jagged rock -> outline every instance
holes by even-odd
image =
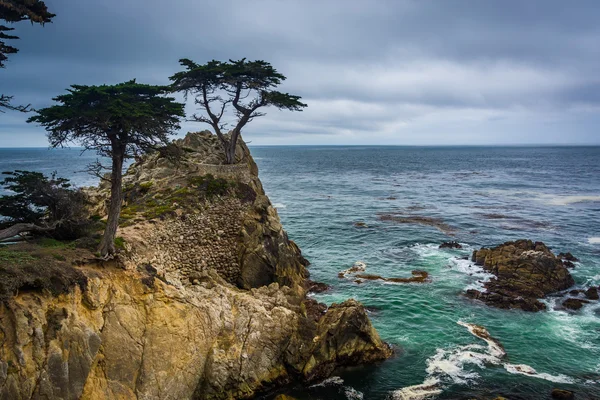
[[[533,242],[529,240],[521,240],[513,242],[508,242],[491,249],[484,248],[473,252],[472,261],[497,277],[485,283],[485,292],[471,289],[466,292],[467,296],[472,298],[481,300],[489,305],[501,308],[519,308],[525,311],[538,311],[546,309],[545,304],[537,300],[551,293],[567,289],[574,284],[574,280],[559,258],[558,258],[541,242]]]
[[[445,248],[456,249],[462,249],[462,245],[459,243],[455,241],[449,241],[451,242],[446,242],[442,243],[439,247],[441,249]]]
[[[589,301],[581,299],[569,298],[562,303],[562,305],[566,308],[574,310],[578,310],[582,308],[584,304],[589,303]]]
[[[310,293],[322,293],[330,289],[330,286],[324,283],[320,282],[316,282],[309,279],[308,278],[305,282],[306,290]]]
[[[147,156],[131,167],[124,178],[125,185],[132,188],[127,199],[131,222],[118,231],[128,246],[113,265],[95,264],[75,265],[69,274],[76,278],[52,283],[61,286],[57,292],[47,291],[45,285],[10,294],[0,305],[0,398],[91,399],[242,399],[295,379],[309,380],[323,378],[339,366],[381,360],[391,355],[391,349],[381,341],[360,304],[352,300],[329,308],[306,297],[307,262],[283,229],[276,211],[263,191],[256,165],[243,141],[237,151],[238,165],[222,165],[221,146],[212,134],[189,134],[179,144],[186,147],[186,156],[177,166],[156,153]],[[172,201],[163,201],[192,189],[190,178],[205,177],[212,175],[218,194],[210,197],[204,192]],[[98,204],[94,211],[103,216],[107,187],[89,191]]]
[[[558,258],[572,262],[577,262],[580,260],[574,256],[569,252],[565,253],[562,252],[558,254],[557,257]]]
[[[573,400],[575,397],[573,392],[567,390],[559,389],[553,389],[551,393],[551,395],[553,399],[566,400]]]
[[[305,330],[292,340],[292,349],[308,347],[307,351],[288,351],[288,363],[307,381],[321,380],[329,376],[339,366],[362,364],[383,360],[394,354],[392,348],[380,340],[379,336],[369,321],[364,306],[355,300],[351,299],[339,304],[332,304],[324,315],[313,325],[306,325]],[[297,343],[304,343],[298,347]]]
[[[595,287],[589,287],[584,293],[587,299],[593,300],[597,300],[600,299],[599,292],[598,294],[598,289]]]

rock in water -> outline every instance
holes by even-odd
[[[591,287],[585,291],[585,297],[591,300],[596,300],[600,299],[600,296],[596,287]]]
[[[566,390],[558,389],[553,389],[551,393],[551,395],[553,399],[564,400],[571,400],[575,399],[574,393],[570,391]]]
[[[462,245],[459,243],[455,241],[449,241],[451,242],[446,242],[442,243],[439,247],[441,249],[445,248],[456,249],[462,249]]]
[[[582,308],[584,304],[589,303],[589,301],[580,299],[570,298],[566,300],[562,303],[563,307],[573,310],[578,310]]]
[[[551,293],[567,289],[574,284],[574,280],[560,259],[553,254],[543,242],[533,242],[529,240],[520,240],[513,242],[508,242],[494,248],[484,248],[473,252],[472,261],[497,277],[485,283],[485,291],[467,290],[466,296],[484,301],[488,305],[500,308],[517,308],[527,311],[540,311],[546,308],[545,304],[537,300]]]

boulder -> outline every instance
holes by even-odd
[[[558,254],[557,257],[563,260],[569,261],[572,262],[577,262],[580,260],[574,256],[569,252],[565,253],[562,252]]]
[[[462,249],[462,245],[459,243],[455,241],[448,241],[450,242],[445,242],[440,245],[439,248],[442,249],[446,248],[453,249]]]
[[[551,293],[567,289],[574,284],[574,280],[560,259],[553,254],[544,243],[527,240],[520,240],[513,242],[508,242],[493,248],[483,248],[473,252],[472,261],[477,265],[482,266],[485,271],[495,275],[495,279],[485,282],[485,291],[467,290],[467,296],[482,301],[491,306],[502,308],[517,308],[526,311],[538,311],[546,309],[545,304],[537,300]]]
[[[324,283],[320,282],[316,282],[309,279],[308,278],[305,282],[305,287],[308,293],[322,293],[330,289],[330,286]]]
[[[566,308],[573,310],[578,310],[582,308],[584,304],[589,303],[589,301],[581,299],[569,298],[563,302],[562,305]]]
[[[584,293],[587,299],[593,300],[597,300],[600,299],[599,292],[598,294],[598,289],[595,287],[591,287],[584,292]]]

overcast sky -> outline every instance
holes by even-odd
[[[58,14],[53,23],[42,27],[24,22],[14,25],[21,40],[13,42],[21,51],[10,58],[6,69],[0,71],[0,93],[14,95],[17,103],[30,103],[39,108],[51,104],[51,98],[62,93],[70,85],[116,83],[135,78],[144,83],[166,84],[170,75],[179,70],[178,58],[190,58],[199,63],[215,59],[264,59],[288,77],[281,89],[302,96],[309,108],[297,113],[267,109],[267,115],[250,123],[243,132],[244,138],[254,144],[600,144],[600,1],[442,0],[435,1],[281,0],[170,0],[45,0],[51,12]],[[47,145],[43,129],[25,122],[26,114],[0,113],[0,147]],[[199,123],[185,122],[180,133],[207,128]]]

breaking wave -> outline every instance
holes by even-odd
[[[437,353],[428,359],[426,371],[428,375],[422,384],[405,387],[391,393],[391,399],[396,400],[422,400],[442,393],[445,388],[453,384],[467,384],[479,378],[479,374],[474,371],[469,371],[464,368],[471,364],[483,370],[488,365],[502,365],[507,372],[546,380],[557,383],[575,383],[574,379],[564,375],[554,375],[538,372],[532,367],[523,364],[517,365],[503,362],[506,353],[501,343],[490,335],[488,331],[482,326],[459,321],[456,323],[467,328],[471,334],[486,342],[487,346],[472,344],[449,349],[437,349]]]

